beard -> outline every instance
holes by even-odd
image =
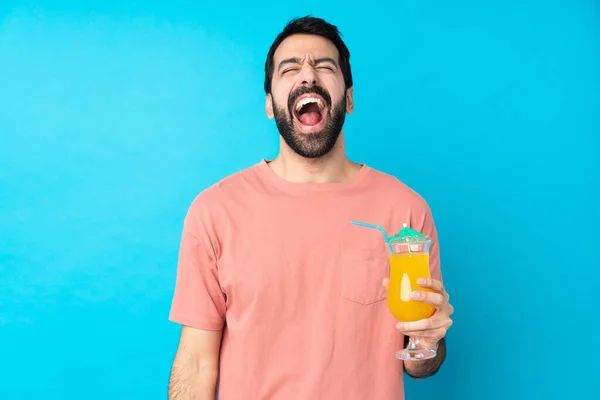
[[[280,134],[288,146],[296,153],[302,157],[307,158],[318,158],[324,156],[332,150],[336,143],[343,126],[345,120],[346,104],[346,98],[344,94],[332,110],[331,103],[331,98],[325,90],[318,86],[311,87],[302,87],[291,94],[288,100],[287,111],[282,107],[278,107],[273,98],[273,108],[275,121]],[[303,133],[298,130],[295,124],[293,108],[297,98],[308,93],[314,93],[320,95],[325,101],[327,105],[327,114],[321,117],[327,119],[322,130],[318,132],[308,133]]]

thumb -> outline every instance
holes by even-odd
[[[384,278],[382,282],[382,284],[384,287],[387,292],[389,288],[389,278]]]

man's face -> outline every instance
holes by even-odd
[[[337,48],[331,42],[324,38],[314,35],[294,35],[285,39],[277,49],[274,55],[274,67],[271,94],[267,95],[266,111],[269,118],[274,118],[283,139],[294,152],[305,158],[318,158],[328,153],[334,146],[342,129],[346,112],[351,113],[353,109],[352,89],[346,90],[343,75],[339,65]]]

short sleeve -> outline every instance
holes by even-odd
[[[173,322],[199,329],[208,330],[219,330],[223,328],[225,319],[225,297],[220,286],[217,267],[210,243],[205,243],[194,233],[184,228],[181,239],[178,261],[175,287],[169,319]]]

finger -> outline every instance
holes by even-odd
[[[433,305],[437,308],[439,308],[445,303],[445,298],[442,294],[433,292],[421,291],[413,291],[410,295],[411,299],[417,301]]]
[[[413,334],[413,332],[424,331],[436,328],[434,320],[432,323],[431,318],[427,318],[429,319],[425,319],[413,322],[399,322],[396,326],[398,330],[406,334]]]
[[[418,284],[424,288],[428,288],[432,289],[437,292],[444,292],[444,287],[441,281],[435,279],[429,278],[420,278],[417,282]]]
[[[437,341],[445,337],[447,332],[447,328],[442,327],[434,330],[414,331],[409,333],[405,333],[404,332],[405,336],[417,337],[420,339],[425,339],[429,341]]]
[[[384,278],[382,283],[383,287],[386,289],[386,292],[389,288],[389,280],[390,282],[389,278]]]
[[[412,336],[415,332],[422,331],[428,331],[443,328],[447,328],[452,325],[452,320],[448,317],[435,315],[435,316],[417,321],[411,322],[400,322],[396,324],[397,329],[404,333],[410,333]]]

